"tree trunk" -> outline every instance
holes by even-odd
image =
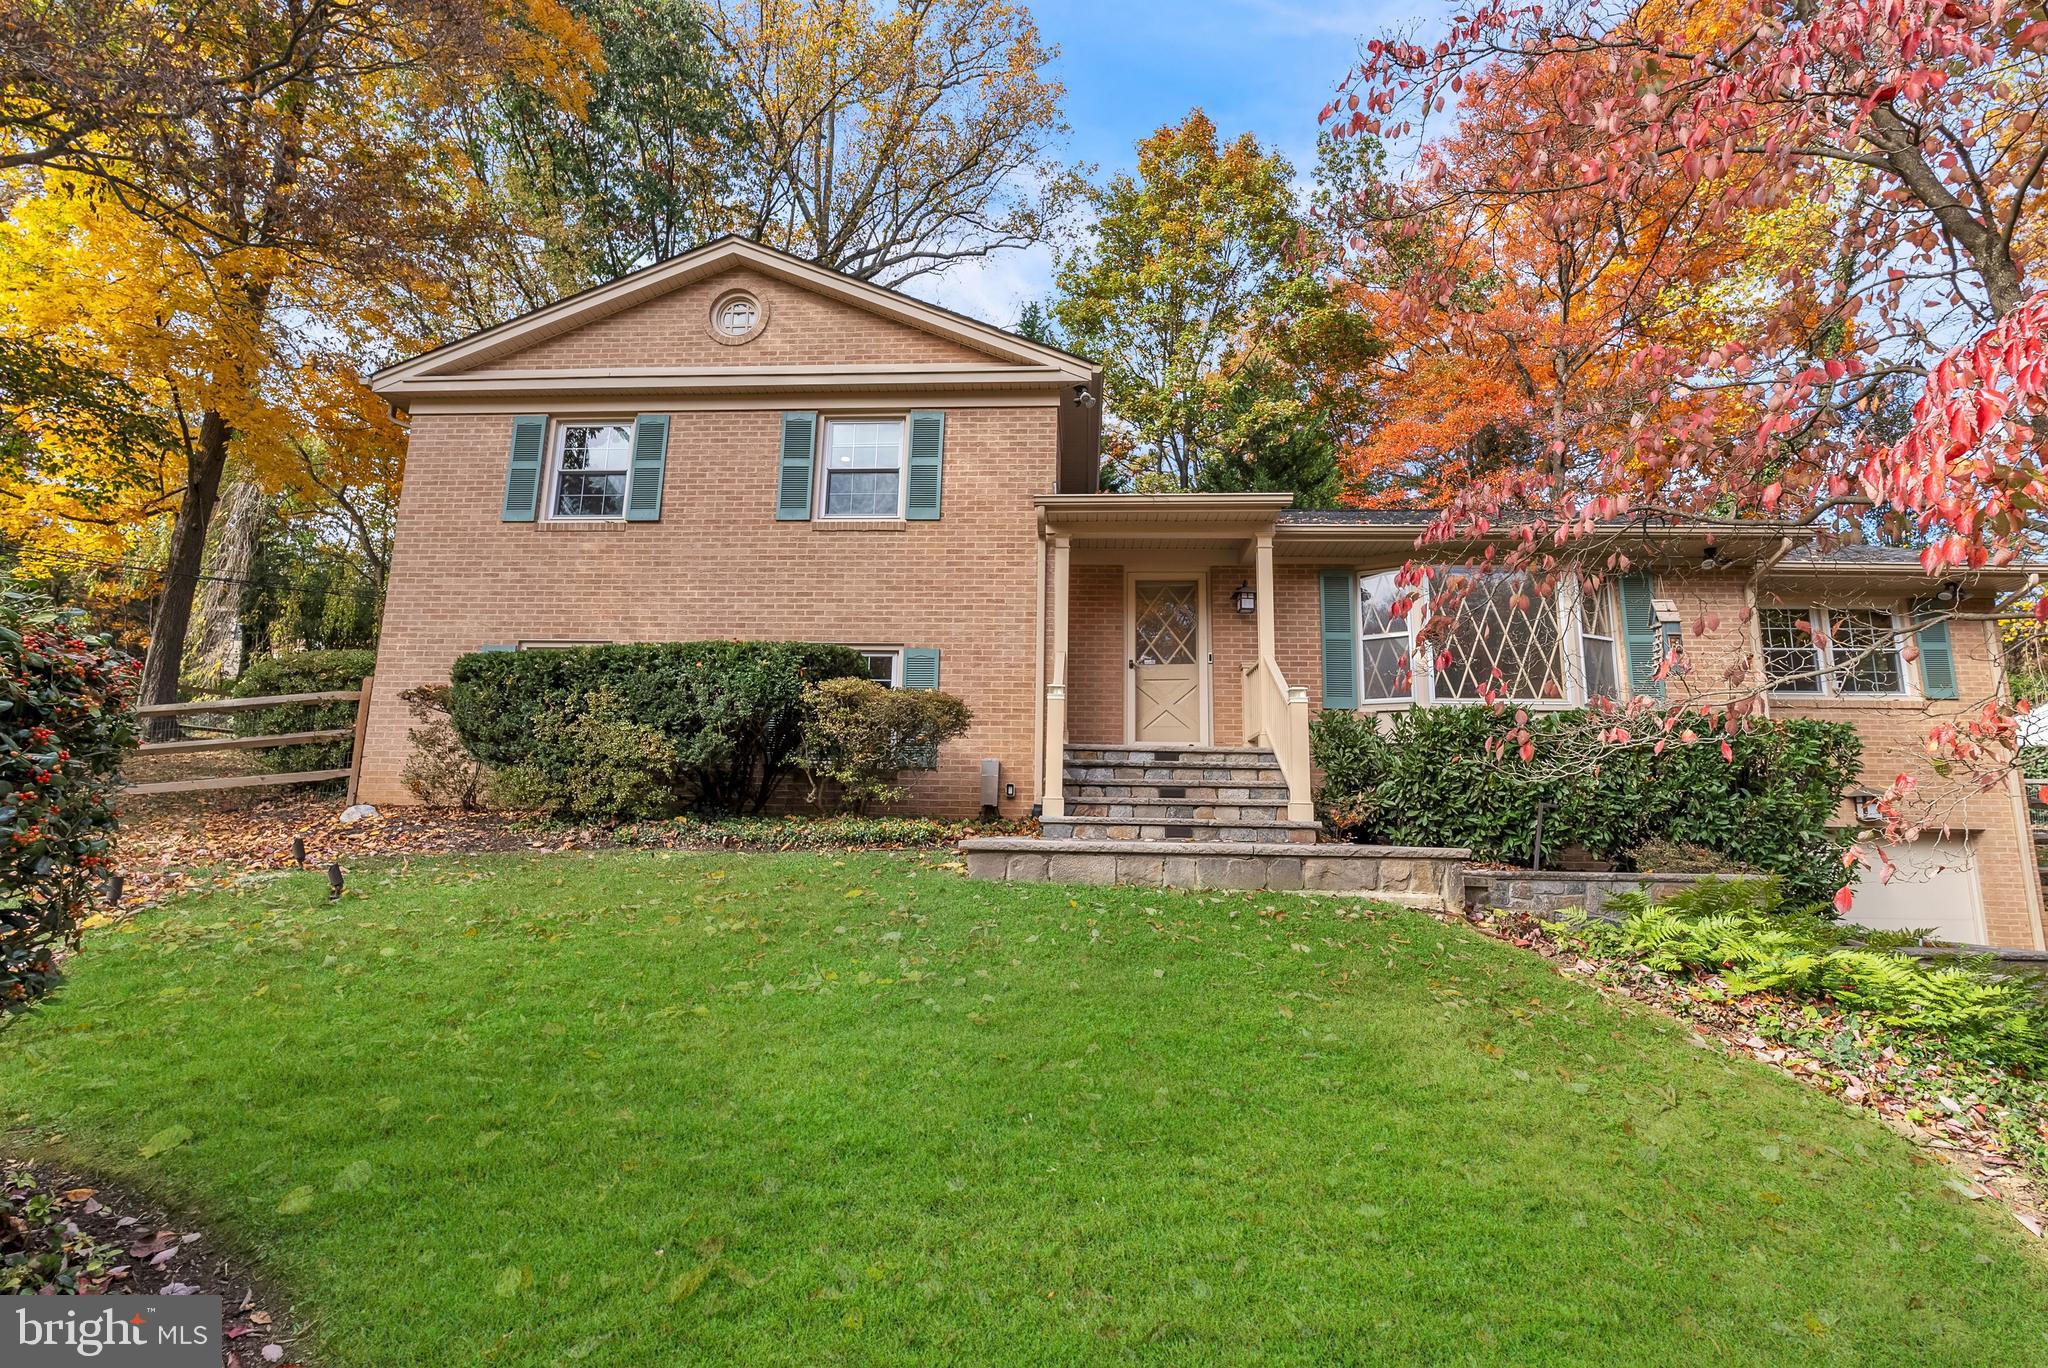
[[[244,655],[240,615],[245,587],[269,510],[269,502],[260,486],[251,480],[238,480],[229,487],[220,516],[215,521],[210,550],[205,560],[206,579],[199,585],[196,627],[185,672],[197,683],[213,687],[233,681],[243,669]]]
[[[208,410],[203,416],[196,445],[188,462],[187,486],[173,523],[163,584],[152,618],[139,691],[144,705],[177,702],[180,672],[208,528],[219,494],[230,435],[226,420],[219,412]],[[176,736],[178,727],[173,719],[153,719],[144,729],[148,740]]]

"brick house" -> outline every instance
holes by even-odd
[[[1670,700],[1727,693],[1729,674],[1766,673],[1771,714],[1850,719],[1864,735],[1872,790],[1909,771],[1939,791],[1924,750],[1929,724],[1977,707],[2004,688],[1994,626],[1981,611],[2025,578],[2017,568],[1937,587],[1909,554],[1822,553],[1782,527],[1721,528],[1652,531],[1629,549],[1640,570],[1588,595],[1573,585],[1522,606],[1506,578],[1486,581],[1468,603],[1452,668],[1398,672],[1423,609],[1393,620],[1391,571],[1412,555],[1420,521],[1407,514],[1292,511],[1287,495],[1098,495],[1099,372],[1086,360],[756,245],[726,238],[383,371],[373,387],[410,418],[411,438],[361,782],[366,801],[402,804],[408,720],[400,691],[442,679],[463,652],[605,642],[735,637],[830,641],[863,648],[878,679],[957,692],[975,709],[974,727],[909,782],[916,809],[969,815],[982,805],[984,761],[999,765],[995,804],[1009,817],[1040,811],[1051,838],[1271,850],[1314,842],[1307,722],[1320,707],[1389,709],[1473,700],[1492,678],[1538,707],[1646,687],[1684,624],[1684,669],[1661,684]],[[1990,790],[1954,788],[1945,832],[1891,853],[1908,875],[1859,894],[1859,920],[1930,927],[1974,943],[2045,948],[2026,799],[2015,779]]]

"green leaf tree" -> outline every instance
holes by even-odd
[[[1223,145],[1213,122],[1199,109],[1139,142],[1137,173],[1116,176],[1087,195],[1096,220],[1080,242],[1057,259],[1055,316],[1068,345],[1104,365],[1106,486],[1147,490],[1293,489],[1305,505],[1333,502],[1336,493],[1335,452],[1342,435],[1363,421],[1366,389],[1358,380],[1374,352],[1371,329],[1333,289],[1324,272],[1333,244],[1295,201],[1293,165],[1246,133]]]

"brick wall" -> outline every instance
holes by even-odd
[[[1003,810],[1020,816],[1031,803],[1033,718],[1032,637],[1036,552],[1030,499],[1053,485],[1056,411],[1053,407],[956,408],[947,412],[943,515],[939,521],[850,525],[773,519],[781,405],[774,410],[673,413],[661,521],[653,523],[504,523],[499,514],[512,419],[501,415],[422,414],[414,419],[365,757],[363,798],[382,805],[410,801],[400,781],[409,723],[398,693],[417,684],[444,681],[455,657],[484,645],[540,640],[652,641],[726,637],[940,648],[942,688],[965,698],[976,714],[969,734],[943,748],[938,771],[909,777],[914,810],[966,815],[978,809],[979,760],[995,756],[1020,795]]]
[[[813,366],[942,363],[992,363],[987,355],[911,327],[881,323],[875,315],[743,268],[723,273],[512,352],[477,362],[471,369],[621,368],[777,365]],[[757,337],[736,346],[720,341],[710,329],[711,308],[721,294],[743,286],[768,309],[768,318]]]
[[[1986,624],[1957,622],[1951,629],[1961,699],[1954,701],[1855,699],[1769,700],[1769,712],[1775,717],[1812,717],[1855,724],[1864,742],[1863,785],[1882,791],[1901,773],[1912,775],[1954,828],[1973,833],[1988,936],[1997,945],[2034,946],[2037,942],[2031,889],[2034,857],[2015,780],[1985,791],[1968,780],[1944,779],[1935,773],[1925,750],[1930,727],[1980,706],[2000,688],[1995,642]],[[1728,698],[1732,671],[1755,688],[1751,621],[1745,617],[1746,575],[1660,576],[1656,594],[1675,601],[1685,624],[1690,675],[1670,682],[1670,697]],[[1279,661],[1289,683],[1309,688],[1313,708],[1321,709],[1319,602],[1315,567],[1277,566],[1278,599],[1277,642]],[[1763,605],[1804,606],[1812,602],[1893,607],[1896,600],[1841,592],[1818,594],[1789,580],[1767,587]]]
[[[1916,778],[1933,824],[1972,834],[1988,936],[1994,945],[2035,946],[2033,845],[2023,823],[2016,779],[2000,783],[1987,791],[1965,776],[1945,778],[1936,772],[1926,752],[1930,728],[1976,711],[2001,690],[1997,648],[1987,623],[1952,622],[1951,638],[1958,683],[1959,700],[1770,697],[1767,704],[1771,716],[1848,722],[1856,727],[1864,743],[1861,783],[1874,790],[1885,790],[1902,773]],[[1675,602],[1685,622],[1689,676],[1672,682],[1672,696],[1727,694],[1730,679],[1759,680],[1753,619],[1747,616],[1746,576],[1661,577],[1657,593]],[[1759,590],[1758,606],[1804,608],[1816,604],[1896,610],[1903,606],[1892,594],[1785,578],[1767,583]],[[1908,661],[1906,668],[1917,690],[1919,665]]]
[[[1123,565],[1077,564],[1070,568],[1069,669],[1068,712],[1071,741],[1120,744],[1126,737],[1124,716],[1127,654],[1125,582],[1127,571]],[[1237,613],[1232,598],[1239,583],[1252,580],[1252,569],[1234,554],[1216,560],[1198,552],[1176,569],[1146,569],[1145,574],[1171,579],[1180,574],[1207,573],[1211,668],[1212,734],[1215,745],[1242,745],[1242,666],[1256,655],[1256,618]],[[1277,659],[1289,685],[1309,688],[1312,706],[1320,707],[1320,663],[1316,569],[1284,564],[1275,567]]]

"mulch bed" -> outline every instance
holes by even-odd
[[[2048,1112],[2037,1105],[2016,1109],[1989,1095],[1983,1084],[1999,1076],[1987,1066],[1962,1066],[1867,1036],[1858,1020],[1828,1004],[1761,993],[1728,998],[1715,980],[1671,976],[1631,964],[1591,956],[1526,913],[1484,911],[1474,915],[1438,913],[1438,920],[1458,923],[1543,956],[1561,972],[1589,983],[1600,993],[1650,1006],[1678,1018],[1691,1028],[1693,1044],[1753,1059],[1872,1114],[1951,1171],[1948,1186],[1965,1199],[1998,1201],[2034,1238],[2048,1237],[2048,1168],[2038,1157],[2048,1150]],[[1809,1046],[1810,1041],[1847,1038],[1857,1045],[1848,1062]],[[2016,1127],[2031,1130],[2041,1143],[2032,1155],[2016,1152],[2004,1133]],[[1798,1020],[1797,1038],[1780,1023]]]
[[[187,797],[175,805],[159,803],[125,812],[115,859],[123,882],[121,912],[134,911],[192,889],[229,886],[244,872],[295,867],[294,839],[303,842],[306,866],[313,869],[370,857],[591,849],[616,843],[602,828],[538,827],[529,816],[410,807],[382,810],[375,816],[344,826],[338,799],[312,793],[272,794],[255,797],[240,793],[200,802]]]
[[[53,1219],[97,1247],[104,1271],[81,1282],[80,1293],[152,1296],[220,1296],[224,1307],[220,1341],[223,1368],[263,1368],[267,1365],[304,1365],[297,1343],[304,1331],[293,1327],[281,1303],[265,1293],[264,1283],[235,1258],[218,1248],[205,1232],[156,1204],[102,1183],[44,1165],[8,1163],[9,1173],[26,1173],[32,1182],[22,1198],[36,1192],[49,1196],[58,1208]]]

